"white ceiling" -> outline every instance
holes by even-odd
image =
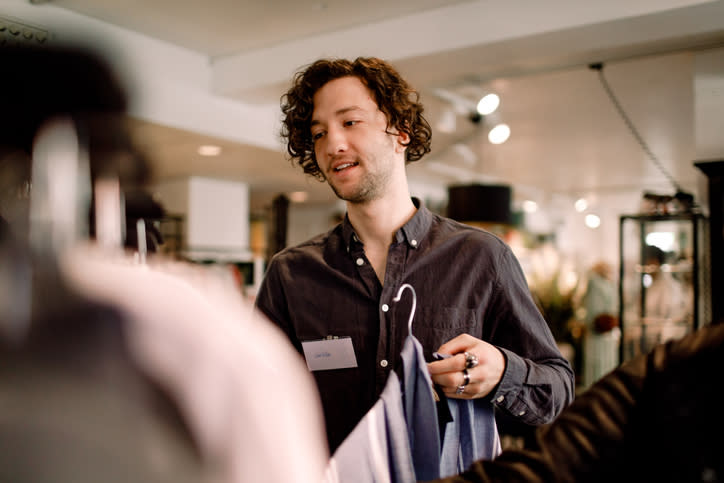
[[[661,165],[683,188],[696,192],[699,174],[692,164],[695,159],[724,158],[724,137],[717,134],[724,119],[724,0],[710,1],[694,0],[552,0],[545,2],[518,0],[489,0],[467,1],[419,0],[353,2],[341,0],[196,1],[162,0],[36,0],[37,8],[59,8],[173,44],[202,56],[211,67],[210,89],[216,99],[278,111],[278,101],[292,72],[317,57],[335,55],[376,55],[391,60],[421,92],[433,130],[433,153],[409,168],[412,179],[440,186],[461,182],[490,181],[512,183],[517,198],[560,194],[611,193],[632,190],[672,191],[672,184],[648,157],[612,105],[590,63],[604,62],[604,74],[641,136]],[[308,190],[312,200],[333,200],[331,191],[289,164],[281,147],[271,142],[247,142],[220,130],[189,128],[190,121],[165,123],[155,119],[135,119],[131,128],[154,162],[159,179],[196,174],[244,180],[251,186],[252,210],[262,209],[277,192]],[[435,128],[444,110],[451,106],[432,94],[436,87],[470,98],[488,88],[501,95],[499,118],[511,126],[512,136],[507,143],[495,147],[484,139],[493,118],[476,125],[458,115],[456,132],[448,135]],[[199,158],[194,149],[211,141],[225,148],[218,158]],[[466,159],[453,144],[462,143],[474,153]],[[255,119],[247,119],[238,131],[252,130]]]
[[[386,0],[367,0],[363,2],[318,0],[245,0],[180,1],[174,0],[49,0],[55,5],[169,42],[216,58],[250,51],[333,31],[338,31],[438,7],[460,3],[471,0],[401,0],[393,2]]]

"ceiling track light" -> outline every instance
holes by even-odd
[[[493,144],[501,144],[505,142],[509,139],[511,132],[510,128],[507,124],[501,123],[495,126],[489,131],[488,136],[488,140]]]
[[[577,212],[581,213],[585,211],[588,207],[589,206],[588,201],[586,198],[582,197],[582,198],[577,199],[574,204],[574,208]]]
[[[496,111],[500,103],[500,99],[498,95],[493,93],[489,93],[482,97],[478,102],[476,106],[476,112],[483,116],[489,115]]]
[[[452,104],[455,108],[457,112],[461,114],[468,113],[471,119],[475,116],[485,116],[491,114],[496,111],[500,103],[500,99],[498,95],[493,93],[489,93],[480,98],[477,102],[455,92],[445,89],[439,88],[435,88],[431,90],[435,96]]]
[[[439,88],[432,88],[433,95],[451,104],[457,114],[464,115],[474,124],[480,124],[489,116],[496,112],[500,104],[500,97],[494,93],[488,93],[483,96],[476,102],[467,97],[450,90]],[[501,144],[507,141],[511,132],[510,128],[507,124],[501,123],[496,123],[488,134],[488,140],[494,144]],[[455,124],[449,119],[451,112],[446,110],[439,124],[443,132],[449,133],[455,130]]]

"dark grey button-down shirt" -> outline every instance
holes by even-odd
[[[331,452],[335,449],[376,401],[384,386],[389,372],[397,367],[405,338],[412,299],[406,290],[397,304],[392,301],[401,285],[409,282],[417,293],[417,305],[412,332],[421,343],[427,361],[438,347],[459,334],[466,333],[489,342],[502,350],[507,362],[502,380],[490,397],[496,406],[525,423],[537,425],[550,421],[573,399],[574,378],[570,365],[560,353],[547,325],[534,303],[522,270],[508,246],[491,233],[433,214],[413,198],[419,210],[398,232],[389,249],[384,285],[380,283],[348,219],[331,230],[295,247],[286,248],[272,258],[257,297],[257,307],[284,330],[301,354],[301,342],[330,336],[351,337],[359,367],[313,372],[322,400]]]

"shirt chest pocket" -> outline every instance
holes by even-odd
[[[375,320],[376,315],[368,305],[356,304],[351,304],[343,306],[338,304],[318,304],[318,306],[313,306],[308,310],[299,311],[293,315],[295,334],[300,341],[307,341],[338,337],[351,337],[356,352],[362,350],[366,347],[375,347],[378,334],[378,324]]]
[[[412,330],[413,335],[420,341],[423,347],[426,359],[430,360],[432,352],[436,351],[442,344],[461,334],[466,333],[478,338],[482,337],[482,326],[477,319],[475,311],[467,308],[431,306],[429,307],[418,307],[413,321]]]

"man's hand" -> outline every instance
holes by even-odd
[[[505,357],[499,349],[492,345],[467,334],[462,334],[447,342],[438,349],[439,354],[452,356],[439,361],[428,363],[428,369],[431,375],[433,382],[441,386],[447,397],[470,399],[479,398],[488,395],[501,379],[505,368]]]

